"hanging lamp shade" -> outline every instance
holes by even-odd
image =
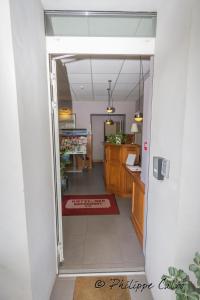
[[[141,112],[136,112],[134,116],[134,120],[139,123],[140,122],[144,121],[143,120],[143,113]]]
[[[133,123],[131,127],[131,133],[136,133],[140,130],[138,130],[138,127],[137,123]]]
[[[110,106],[108,106],[106,110],[108,114],[109,113],[113,113],[114,112],[114,108]]]
[[[114,123],[112,119],[107,119],[105,123],[108,125],[113,125]]]
[[[70,119],[72,112],[73,111],[69,108],[59,108],[58,112],[59,120],[61,121],[65,121]]]

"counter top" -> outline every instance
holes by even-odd
[[[140,145],[136,144],[116,144],[112,143],[104,142],[105,147],[106,146],[110,146],[125,147],[136,147],[140,148]]]
[[[142,181],[140,177],[141,172],[133,172],[127,167],[125,163],[123,163],[123,165],[126,171],[132,176],[134,181],[138,183],[136,184],[139,184],[143,191],[144,193],[145,189],[145,185]]]

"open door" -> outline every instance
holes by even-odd
[[[58,102],[57,79],[57,60],[65,59],[66,60],[74,60],[75,56],[73,55],[60,55],[62,56],[53,57],[50,61],[50,74],[51,90],[52,124],[53,157],[54,169],[54,176],[55,196],[55,200],[56,222],[56,226],[57,248],[57,252],[58,264],[64,261],[63,250],[63,239],[62,216],[62,206],[61,187],[60,164],[60,153],[59,130],[58,107]]]
[[[62,217],[62,204],[61,206],[62,201],[61,196],[61,188],[60,165],[60,157],[59,134],[59,130],[58,111],[58,107],[57,86],[57,82],[56,63],[56,59],[53,58],[51,62],[51,87],[52,121],[52,132],[53,138],[52,136],[53,144],[53,152],[54,170],[54,174],[55,196],[55,200],[56,222],[56,226],[57,246],[57,250],[58,264],[64,260],[63,253],[63,240]]]

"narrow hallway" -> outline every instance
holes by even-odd
[[[137,271],[144,270],[144,258],[141,246],[134,231],[132,223],[130,219],[131,207],[131,198],[122,199],[116,197],[117,203],[120,213],[117,215],[100,215],[78,216],[63,216],[64,261],[60,268],[60,273],[86,272],[130,271]],[[103,177],[103,165],[99,163],[94,165],[93,169],[79,173],[69,173],[69,188],[66,194],[106,194]]]

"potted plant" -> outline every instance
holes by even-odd
[[[165,287],[171,290],[175,291],[176,296],[176,300],[200,300],[200,253],[198,252],[197,252],[193,260],[194,263],[189,265],[189,270],[193,272],[194,273],[197,280],[197,284],[195,285],[190,279],[189,275],[182,270],[180,268],[179,270],[174,267],[169,267],[168,271],[170,275],[163,275],[162,278],[162,282],[164,283]]]
[[[118,144],[122,144],[126,142],[126,135],[122,133],[118,133],[116,134],[112,134],[107,137],[107,142],[109,143]]]

